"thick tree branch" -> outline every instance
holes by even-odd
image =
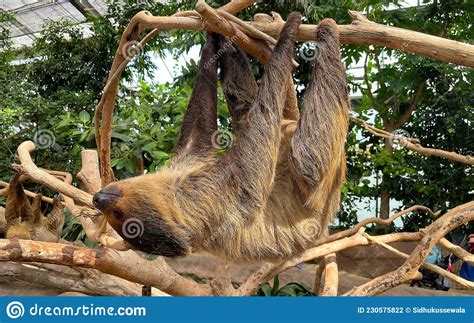
[[[338,296],[338,291],[339,279],[338,266],[336,260],[336,254],[335,253],[324,256],[324,260],[323,285],[321,290],[319,294],[321,296]]]
[[[474,46],[467,43],[463,43],[439,37],[400,28],[378,24],[370,21],[361,14],[352,10],[349,13],[353,19],[352,25],[339,25],[338,28],[341,36],[340,41],[345,44],[370,45],[378,45],[417,54],[422,56],[469,67],[474,67]],[[278,23],[272,23],[250,22],[251,25],[258,29],[277,39],[283,26]],[[299,41],[310,41],[315,40],[317,25],[302,25],[295,38]]]
[[[78,292],[90,295],[115,296],[141,296],[142,292],[140,285],[122,279],[111,275],[104,274],[96,270],[79,268],[73,269],[67,267],[55,265],[49,265],[49,269],[42,266],[36,266],[36,264],[27,265],[13,262],[4,262],[0,267],[0,276],[5,277],[9,277],[13,279],[44,286],[69,291]],[[165,295],[167,294],[155,289],[155,295]],[[55,266],[54,270],[50,269]]]
[[[0,240],[0,261],[35,262],[41,262],[76,267],[95,269],[107,274],[116,276],[132,282],[155,287],[171,295],[213,295],[209,285],[199,284],[191,280],[182,277],[172,270],[162,257],[152,260],[146,260],[133,251],[118,251],[106,248],[100,249],[91,249],[63,244],[24,240]]]

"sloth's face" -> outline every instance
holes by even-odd
[[[108,222],[120,235],[123,239],[139,249],[147,253],[172,257],[185,255],[190,252],[189,244],[182,229],[172,222],[169,216],[166,195],[160,194],[160,187],[150,180],[142,180],[147,175],[112,183],[95,194],[93,198],[93,203],[96,208],[103,212]]]

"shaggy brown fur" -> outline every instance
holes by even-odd
[[[59,238],[64,222],[64,216],[62,204],[58,200],[54,200],[54,205],[52,210],[47,217],[43,216],[41,209],[41,194],[36,195],[31,205],[23,189],[20,179],[21,174],[17,173],[12,179],[9,186],[6,206],[5,211],[5,216],[7,224],[6,229],[5,238],[10,239],[15,238],[51,242],[57,242]]]
[[[322,21],[316,34],[319,52],[312,80],[304,96],[301,116],[298,121],[282,119],[286,96],[287,81],[291,75],[295,33],[301,22],[300,14],[294,12],[288,18],[258,88],[253,78],[247,58],[243,52],[220,39],[220,50],[216,52],[216,35],[209,36],[202,53],[198,77],[185,118],[177,154],[166,167],[155,173],[112,183],[94,196],[94,203],[106,216],[109,222],[126,240],[146,252],[169,256],[178,256],[201,250],[232,260],[245,261],[278,261],[296,255],[310,246],[312,241],[322,235],[338,209],[340,197],[339,189],[345,174],[344,143],[348,125],[348,102],[345,75],[339,54],[339,41],[335,23],[331,20]],[[217,128],[216,123],[215,83],[217,71],[215,64],[215,56],[220,56],[222,68],[221,80],[233,121],[236,140],[224,155],[217,154],[210,139]],[[137,220],[142,226],[142,233],[130,237],[125,226]]]

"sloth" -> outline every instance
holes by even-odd
[[[58,242],[64,222],[64,216],[63,207],[60,201],[56,199],[53,200],[53,207],[50,213],[45,218],[41,210],[41,206],[42,194],[37,194],[33,199],[33,203],[31,204],[25,193],[20,180],[21,174],[17,173],[12,178],[9,185],[6,205],[5,210],[5,217],[6,221],[5,236],[6,239],[21,239],[51,242]]]
[[[175,154],[167,166],[156,172],[111,183],[93,196],[93,202],[96,208],[102,211],[110,225],[128,242],[144,252],[171,257],[182,256],[198,251],[207,252],[231,261],[248,262],[265,261],[278,262],[299,254],[312,245],[313,241],[327,233],[327,228],[338,210],[340,201],[340,187],[345,177],[346,167],[344,147],[348,126],[349,106],[345,73],[339,53],[339,35],[334,20],[326,19],[321,22],[316,33],[317,55],[311,81],[306,88],[298,120],[286,119],[284,114],[288,83],[291,77],[295,35],[301,22],[300,13],[290,13],[259,84],[255,80],[246,54],[219,35],[210,32],[202,51],[196,79],[188,107],[185,113]],[[220,79],[231,116],[234,135],[233,143],[224,153],[216,147],[217,121],[217,78],[218,62],[220,66]]]

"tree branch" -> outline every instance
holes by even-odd
[[[76,267],[95,269],[107,274],[116,276],[132,282],[155,287],[171,295],[212,295],[210,286],[206,284],[199,284],[189,279],[181,277],[168,265],[162,257],[158,257],[154,260],[146,260],[133,251],[117,251],[109,248],[91,249],[63,244],[24,240],[0,240],[0,261],[35,262],[39,262]]]
[[[374,127],[369,125],[363,120],[355,117],[351,117],[351,120],[361,125],[368,131],[378,137],[387,138],[392,140],[392,143],[395,139],[400,142],[400,146],[426,156],[432,156],[444,158],[450,160],[461,163],[469,165],[474,165],[474,157],[468,155],[466,156],[451,152],[438,149],[428,148],[424,147],[419,144],[419,140],[414,138],[410,138],[400,137],[395,134]]]
[[[442,238],[438,243],[439,246],[444,249],[455,255],[457,257],[466,262],[468,262],[474,265],[474,254],[470,253],[462,248],[462,247],[455,245],[444,238]]]
[[[416,108],[420,101],[423,96],[424,91],[426,83],[425,81],[421,81],[417,87],[415,91],[414,95],[406,111],[394,122],[393,127],[394,130],[401,128],[405,123],[409,121],[413,112]]]
[[[474,282],[469,281],[462,278],[436,265],[431,264],[426,262],[422,262],[421,266],[447,278],[462,285],[471,289],[474,289]],[[376,244],[406,259],[410,256],[386,244],[378,241],[370,236],[366,234],[367,238],[372,241]]]
[[[71,185],[62,181],[45,171],[36,166],[31,158],[30,154],[35,148],[35,144],[31,141],[24,141],[18,148],[18,153],[21,164],[21,166],[18,170],[27,175],[34,181],[72,198],[73,199],[86,205],[92,208],[92,196],[83,191],[78,189]]]
[[[141,296],[142,292],[139,285],[111,275],[104,274],[96,270],[79,268],[77,269],[56,265],[51,265],[47,268],[40,266],[36,266],[36,264],[28,265],[12,262],[5,262],[0,267],[0,276],[4,277],[8,277],[34,284],[60,289],[66,291],[71,291],[78,292],[90,295],[113,296]],[[167,295],[156,289],[155,295]],[[54,270],[50,269],[54,266]]]
[[[315,259],[353,247],[367,245],[371,243],[368,239],[363,236],[363,228],[358,233],[352,236],[331,242],[306,250],[302,254],[282,263],[274,264],[266,264],[250,275],[240,287],[239,286],[238,293],[240,295],[254,295],[262,283],[268,282],[273,277],[279,273],[284,271],[301,263]],[[398,241],[416,241],[422,238],[421,233],[397,233],[395,234],[390,234],[374,237],[380,241],[387,243]]]
[[[474,201],[459,206],[451,210],[431,224],[426,230],[422,239],[403,265],[396,270],[381,276],[372,280],[367,283],[353,289],[344,295],[352,296],[365,296],[376,295],[410,280],[418,278],[418,269],[435,244],[448,233],[461,225],[470,221],[474,221]]]
[[[336,260],[336,254],[332,253],[324,257],[324,270],[323,274],[324,280],[323,278],[324,283],[321,292],[318,294],[321,296],[337,296],[338,292],[339,279],[338,272],[338,266]]]

